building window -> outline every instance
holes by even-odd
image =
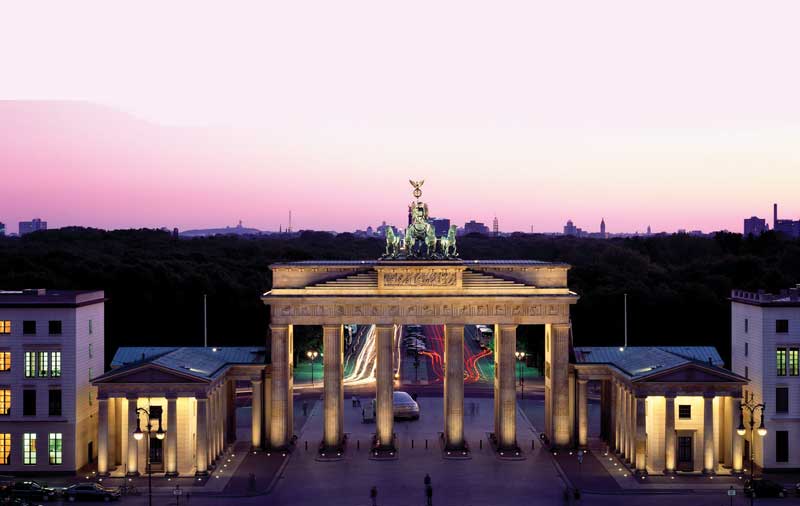
[[[48,352],[38,352],[38,377],[45,377],[49,376],[48,359]]]
[[[691,405],[679,405],[679,419],[691,419]]]
[[[11,332],[11,321],[9,320],[0,320],[0,334],[10,334]]]
[[[26,378],[30,378],[35,377],[36,361],[36,352],[25,352],[24,358],[25,362],[25,368],[24,375]]]
[[[745,366],[745,378],[748,379],[749,379],[749,367],[747,366]]]
[[[37,433],[23,433],[23,465],[34,465],[37,463],[36,446]]]
[[[90,360],[92,357],[93,359],[93,348],[92,343],[89,343],[88,346],[88,352]]]
[[[23,334],[26,335],[35,335],[36,333],[36,321],[32,321],[28,320],[27,321],[23,321]]]
[[[90,368],[88,368],[88,379],[91,383],[91,381],[93,377],[93,370],[90,366]]]
[[[23,391],[23,416],[36,416],[36,390],[27,389]]]
[[[744,321],[744,332],[747,333],[749,332],[749,319],[745,318]]]
[[[52,465],[58,465],[62,464],[62,433],[49,433],[48,440],[49,463]]]
[[[48,412],[49,416],[62,416],[62,394],[61,390],[49,390],[49,407]]]
[[[776,413],[788,413],[789,409],[789,387],[776,387]]]
[[[744,351],[744,355],[747,356],[749,355],[749,343],[747,342],[744,343],[745,346]]]
[[[50,320],[48,323],[48,327],[49,335],[61,335],[62,331],[62,321],[58,320]]]
[[[11,433],[0,433],[0,465],[10,465],[11,445]]]
[[[796,348],[790,348],[789,351],[789,360],[788,358],[789,374],[791,376],[796,376],[800,375],[800,349]]]
[[[55,351],[50,353],[51,359],[51,377],[61,377],[61,351]]]
[[[9,387],[0,388],[0,415],[10,415],[11,411],[11,391]]]
[[[786,348],[778,348],[776,351],[776,356],[777,376],[786,376]]]
[[[0,372],[5,371],[9,371],[11,368],[11,352],[0,352]]]
[[[776,333],[788,333],[789,331],[789,321],[785,319],[779,319],[781,320],[776,320]]]
[[[88,332],[90,335],[93,334],[93,322],[90,318],[88,321]]]
[[[776,446],[775,448],[776,462],[788,462],[789,458],[789,442],[788,431],[776,431]]]

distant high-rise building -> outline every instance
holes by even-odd
[[[791,238],[796,238],[800,237],[800,220],[782,219],[778,219],[778,207],[776,202],[773,206],[773,230],[776,232]]]
[[[0,223],[0,236],[4,236],[5,234],[5,224],[1,222]]]
[[[648,225],[647,230],[647,234],[648,236],[652,235],[651,227],[652,226]]]
[[[19,222],[19,235],[22,236],[26,234],[42,230],[47,230],[47,222],[42,220],[38,218],[35,218],[30,221],[25,221]]]
[[[488,227],[483,223],[472,220],[465,223],[464,230],[464,234],[476,233],[481,234],[488,235],[490,231]]]
[[[445,236],[449,233],[450,223],[451,225],[450,219],[444,218],[430,218],[428,221],[434,228],[436,235],[440,237]]]
[[[746,236],[751,235],[758,236],[770,229],[765,219],[760,218],[753,216],[744,220],[743,234]]]
[[[566,224],[563,229],[563,234],[570,236],[581,236],[583,231],[579,228],[575,226],[572,220],[568,220]]]
[[[499,222],[497,217],[495,216],[493,220],[493,234],[494,236],[498,236],[499,234]]]
[[[604,219],[605,218],[601,218],[600,231],[602,238],[606,238],[606,225]]]

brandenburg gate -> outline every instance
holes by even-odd
[[[394,452],[393,409],[393,352],[398,326],[409,324],[443,325],[445,329],[444,386],[444,444],[449,451],[466,449],[464,434],[464,325],[489,324],[495,328],[494,435],[497,450],[517,450],[515,373],[516,329],[523,324],[545,325],[545,431],[554,447],[572,444],[569,391],[570,307],[579,297],[567,287],[567,264],[522,260],[464,260],[457,257],[455,226],[446,237],[436,238],[427,219],[427,205],[417,200],[408,207],[412,222],[403,234],[387,233],[387,251],[382,259],[371,261],[303,261],[271,265],[273,288],[261,298],[270,308],[272,364],[271,384],[265,393],[268,408],[265,439],[272,449],[285,449],[292,443],[293,333],[294,325],[317,325],[323,328],[324,408],[323,450],[338,451],[343,447],[343,325],[352,323],[376,325],[377,393],[375,451]],[[421,182],[415,184],[415,197],[419,199]]]

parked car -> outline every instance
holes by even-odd
[[[15,483],[11,489],[10,493],[11,497],[23,499],[27,501],[40,501],[44,502],[56,499],[57,493],[54,488],[44,486],[36,481],[31,480],[29,481],[20,481]]]
[[[376,399],[371,399],[373,400],[368,401],[366,405],[362,407],[362,423],[374,423],[376,418]]]
[[[748,480],[745,482],[744,491],[745,495],[749,497],[785,497],[787,494],[787,490],[780,484],[767,479],[759,478],[761,479]]]
[[[395,391],[393,394],[393,414],[395,418],[418,419],[420,415],[419,405],[408,393],[401,391]]]
[[[64,493],[68,501],[73,502],[77,500],[101,500],[107,502],[119,499],[121,495],[120,488],[115,488],[105,487],[97,483],[81,483],[72,485],[66,489]]]
[[[797,482],[795,486],[795,494],[799,496],[800,496],[800,482]]]

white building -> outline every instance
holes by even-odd
[[[97,411],[96,390],[90,383],[91,375],[103,373],[104,362],[104,291],[37,290],[0,291],[0,474],[73,472],[92,462],[96,456]]]
[[[755,434],[754,457],[755,464],[768,470],[800,469],[800,285],[776,295],[760,291],[756,293],[734,290],[731,297],[732,357],[732,371],[750,379],[750,384],[745,389],[745,396],[766,405],[764,421],[768,433],[763,439]],[[746,411],[744,423],[748,430],[745,443],[745,459],[749,457],[749,418]],[[756,418],[755,422],[757,428],[761,418]]]

